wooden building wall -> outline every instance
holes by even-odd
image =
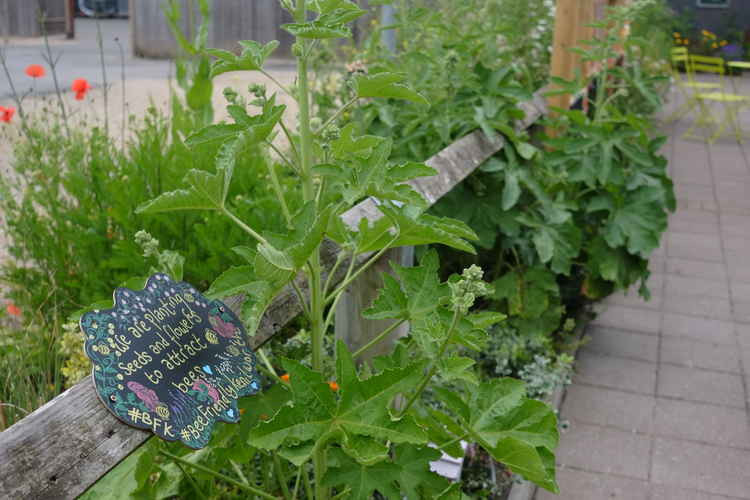
[[[46,29],[49,34],[65,32],[65,0],[0,0],[0,37],[9,36],[34,37],[42,35],[42,28],[40,22],[40,13],[44,13],[47,20]]]
[[[280,24],[292,22],[291,16],[279,6],[279,0],[212,0],[212,22],[209,30],[208,43],[211,48],[237,49],[237,41],[250,39],[265,43],[277,39],[281,44],[273,56],[289,56],[294,37],[280,28]],[[131,43],[134,55],[141,57],[158,58],[173,58],[177,52],[177,45],[170,31],[161,8],[162,0],[130,0]],[[373,16],[367,15],[351,26],[356,37],[365,31]],[[184,0],[183,25],[185,32],[188,32],[188,3],[196,5],[197,1]],[[367,0],[358,0],[359,4],[367,10]]]

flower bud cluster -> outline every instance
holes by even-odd
[[[467,314],[469,310],[474,304],[475,300],[479,297],[488,295],[493,292],[492,287],[483,281],[483,272],[481,268],[475,265],[473,265],[463,271],[461,279],[455,282],[448,282],[451,292],[451,308],[456,311],[462,314]]]

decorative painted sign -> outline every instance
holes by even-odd
[[[85,336],[85,351],[94,364],[93,379],[97,393],[107,408],[126,424],[151,431],[169,441],[179,440],[191,448],[201,448],[208,444],[215,421],[238,422],[237,398],[256,393],[260,387],[254,354],[246,344],[246,333],[241,322],[229,308],[218,300],[209,300],[187,283],[177,283],[164,274],[156,274],[149,278],[144,289],[139,291],[118,287],[114,293],[114,308],[105,310],[96,310],[83,315],[79,323]]]

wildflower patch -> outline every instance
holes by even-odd
[[[207,299],[188,283],[172,281],[166,274],[158,273],[149,278],[144,289],[139,291],[118,287],[114,293],[114,307],[106,310],[94,310],[83,315],[80,324],[85,337],[85,351],[94,364],[93,379],[99,398],[118,418],[129,425],[148,430],[169,441],[179,440],[191,448],[201,448],[208,445],[215,421],[238,422],[240,415],[237,404],[238,397],[256,393],[260,387],[254,354],[247,345],[245,330],[241,322],[229,308],[220,301]]]

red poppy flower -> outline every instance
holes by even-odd
[[[80,78],[74,80],[71,86],[71,90],[76,93],[75,100],[83,100],[86,94],[86,92],[92,88],[86,79]]]
[[[285,382],[289,382],[290,380],[290,375],[288,374],[284,374],[280,376],[280,379]]]
[[[16,316],[20,316],[22,313],[21,309],[11,302],[7,305],[6,310],[10,315]]]
[[[2,122],[9,123],[11,120],[15,112],[15,108],[11,107],[5,108],[0,106],[0,122]]]
[[[339,385],[334,381],[329,381],[328,384],[331,390],[334,391],[338,391],[339,389]]]
[[[44,77],[46,73],[44,67],[38,64],[30,64],[25,70],[25,72],[29,77],[36,78]]]

